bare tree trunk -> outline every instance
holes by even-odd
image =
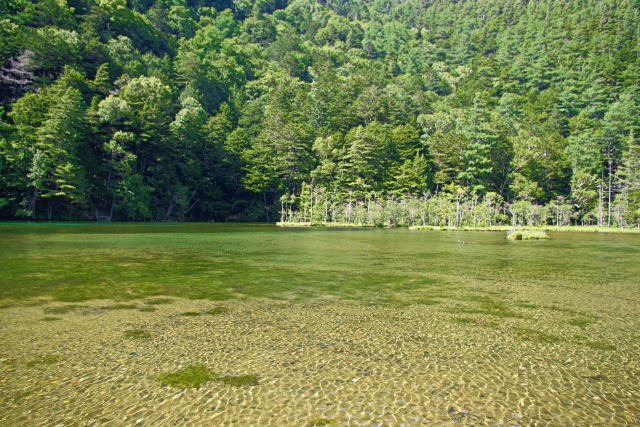
[[[311,184],[310,189],[310,224],[312,227],[313,223],[313,206],[314,202],[313,197],[313,187]]]
[[[264,207],[265,211],[266,221],[269,222],[269,213],[266,202],[266,192],[263,192],[263,199]]]
[[[49,196],[47,207],[47,220],[50,221],[52,220],[53,206],[52,198],[50,197]]]
[[[602,226],[603,224],[603,205],[602,201],[603,193],[603,180],[601,179],[599,186],[599,211],[598,222],[598,226]]]
[[[38,191],[35,187],[29,205],[29,210],[31,213],[31,217],[33,220],[37,219],[36,212],[36,206],[38,195]]]
[[[169,220],[172,214],[175,204],[175,194],[172,194],[170,202],[168,207],[166,211],[166,219]]]
[[[608,222],[607,226],[611,226],[611,205],[612,185],[612,159],[609,159],[609,178],[608,199]]]

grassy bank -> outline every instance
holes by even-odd
[[[540,240],[549,239],[549,237],[544,231],[540,230],[514,230],[507,232],[507,238],[512,241],[521,240]]]
[[[349,223],[327,222],[316,222],[312,223],[308,222],[277,222],[275,226],[289,228],[314,227],[341,228],[373,228],[377,226],[370,224],[353,224]]]
[[[422,230],[445,231],[508,231],[516,229],[526,231],[573,232],[585,232],[618,233],[625,233],[640,234],[640,228],[623,228],[615,227],[593,226],[555,226],[551,225],[539,226],[523,226],[501,225],[500,226],[478,227],[471,227],[463,226],[455,228],[451,227],[423,226],[412,226],[408,228],[411,230]]]
[[[451,227],[445,227],[424,225],[426,226],[409,226],[408,229],[413,230],[442,231],[506,231],[515,230],[561,232],[584,232],[617,233],[625,233],[640,234],[640,228],[626,228],[599,226],[562,226],[546,225],[542,226],[502,225],[478,227],[467,226]],[[312,223],[306,222],[276,222],[277,227],[302,228],[302,227],[335,228],[374,228],[377,226],[370,224],[352,224],[348,223],[316,222]],[[397,225],[397,227],[405,227],[402,225]]]

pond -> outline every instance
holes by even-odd
[[[5,408],[0,415],[1,424],[137,423],[151,425],[189,422],[287,425],[340,424],[383,425],[451,423],[495,424],[639,422],[640,408],[640,234],[551,233],[546,241],[508,241],[503,232],[449,232],[392,230],[285,230],[258,224],[167,224],[0,225],[0,400]],[[164,374],[195,366],[209,370],[210,379],[198,386],[185,389],[163,383]],[[239,384],[234,378],[252,378],[251,384]]]

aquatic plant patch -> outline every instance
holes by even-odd
[[[42,355],[28,361],[24,364],[28,367],[33,367],[41,365],[49,365],[57,363],[63,360],[61,356],[54,354],[50,354],[46,355]]]
[[[331,418],[317,418],[310,420],[308,424],[309,427],[323,426],[327,425],[331,425],[335,424],[335,420]]]
[[[85,306],[73,305],[67,305],[63,306],[44,307],[42,311],[46,314],[65,314],[73,311],[80,308],[82,308]]]
[[[174,302],[174,300],[170,298],[160,297],[156,297],[158,298],[151,298],[144,301],[145,304],[152,305],[170,304]]]
[[[560,337],[530,328],[512,328],[516,336],[522,340],[531,341],[539,343],[558,343],[564,341],[564,339]]]
[[[529,240],[542,240],[549,239],[549,236],[544,231],[538,230],[514,230],[507,232],[507,239],[512,241]]]
[[[141,329],[134,329],[130,330],[126,330],[124,334],[124,338],[129,339],[142,339],[151,338],[151,334],[148,332]]]
[[[159,380],[162,385],[165,385],[180,388],[197,388],[209,381],[216,379],[216,374],[203,365],[189,365],[179,370],[165,373],[159,376]]]
[[[223,314],[221,313],[225,313],[229,310],[227,308],[222,306],[217,306],[219,307],[214,307],[204,312],[204,314],[212,315]]]
[[[120,304],[116,304],[108,306],[100,307],[104,310],[119,310],[134,309],[138,308],[136,304],[128,304],[118,303]]]

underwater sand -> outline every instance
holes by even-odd
[[[0,308],[0,387],[0,425],[306,425],[316,418],[331,418],[339,425],[433,425],[452,423],[490,425],[633,423],[640,419],[640,338],[637,319],[624,316],[638,310],[637,304],[621,300],[601,310],[597,322],[584,327],[566,326],[562,312],[522,308],[527,318],[501,318],[480,314],[456,314],[449,303],[430,305],[376,305],[334,299],[288,302],[267,300],[212,302],[174,299],[172,304],[157,305],[155,313],[132,309],[107,310],[112,301],[92,301],[64,314],[45,314],[46,308],[66,305],[53,301],[39,306]],[[221,375],[258,374],[260,383],[254,386],[229,386],[215,380],[187,390],[160,385],[158,375],[192,364],[202,364]],[[560,340],[553,343],[532,341],[521,336],[525,328],[543,331]],[[591,348],[574,337],[592,334],[614,346],[616,350]],[[229,309],[217,315],[183,316],[183,312],[202,312],[218,305]],[[125,339],[124,333],[135,328],[150,332],[149,339]],[[57,355],[60,359],[49,364],[28,363],[46,355]],[[460,318],[472,319],[475,323],[457,323]],[[42,320],[51,315],[61,320]]]
[[[265,225],[204,224],[14,225],[0,225],[0,426],[148,425],[247,425],[302,426],[324,419],[343,425],[551,425],[638,424],[640,419],[640,235],[551,233],[548,241],[509,242],[503,233],[453,232],[415,232],[404,230],[333,231],[329,230],[284,231]],[[159,375],[199,364],[220,375],[258,375],[258,385],[233,386],[214,380],[186,390],[162,385]],[[222,306],[226,311],[210,315],[200,313]]]

